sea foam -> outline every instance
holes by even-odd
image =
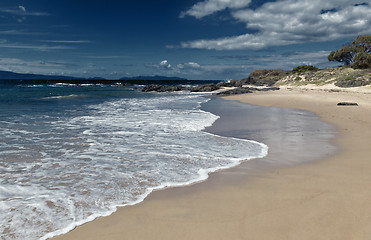
[[[114,99],[98,104],[87,105],[61,112],[30,116],[20,115],[12,122],[5,120],[1,122],[0,134],[5,137],[0,148],[0,174],[1,178],[0,191],[0,231],[2,239],[44,239],[67,232],[77,226],[101,216],[106,216],[115,211],[117,207],[139,203],[153,190],[176,186],[183,186],[207,179],[209,173],[238,165],[241,161],[265,156],[268,149],[266,145],[253,141],[223,137],[204,132],[205,127],[211,126],[219,117],[201,110],[201,104],[210,100],[201,95],[180,93],[181,94],[148,94],[130,98]]]

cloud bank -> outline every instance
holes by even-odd
[[[216,79],[220,80],[227,79],[233,79],[238,80],[247,77],[251,71],[258,69],[266,68],[267,65],[274,69],[281,69],[290,70],[295,67],[303,64],[312,65],[320,67],[329,67],[334,66],[337,64],[327,61],[328,51],[304,52],[296,51],[282,54],[254,55],[249,56],[247,55],[237,55],[239,56],[229,55],[216,56],[213,58],[228,60],[223,62],[232,62],[229,64],[203,64],[195,62],[188,62],[175,64],[171,64],[168,60],[164,60],[158,63],[145,64],[146,67],[154,70],[154,74],[159,74],[167,76],[178,76],[187,78],[191,76],[192,79]]]
[[[5,39],[0,39],[0,48],[17,49],[26,49],[38,51],[45,51],[64,50],[73,49],[73,47],[65,46],[60,46],[62,45],[57,46],[43,45],[38,45],[19,43],[15,42],[17,43],[10,42]]]
[[[272,46],[279,46],[311,42],[331,41],[346,38],[352,38],[358,35],[367,34],[371,34],[371,6],[367,3],[357,3],[347,0],[328,0],[324,1],[320,0],[279,0],[275,2],[268,2],[254,10],[246,8],[251,1],[233,0],[209,0],[195,4],[190,10],[181,14],[181,18],[187,15],[199,18],[201,18],[221,10],[228,8],[233,18],[238,21],[246,25],[247,33],[236,36],[228,36],[223,38],[213,39],[204,39],[185,42],[180,43],[182,48],[210,49],[219,50],[252,49],[260,49]]]
[[[251,0],[205,0],[207,1],[200,2],[196,4],[190,9],[186,11],[181,13],[180,15],[181,19],[187,15],[195,17],[198,19],[214,13],[225,9],[228,8],[233,9],[237,9],[245,7],[249,5],[250,4]]]

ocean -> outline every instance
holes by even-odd
[[[53,83],[49,84],[16,84],[0,83],[0,239],[44,239],[70,231],[75,227],[101,216],[111,215],[119,206],[133,205],[140,202],[154,190],[170,187],[187,185],[207,179],[208,173],[238,165],[242,161],[263,157],[268,153],[268,147],[262,143],[243,139],[219,136],[202,131],[211,125],[220,117],[202,109],[202,104],[212,101],[206,93],[142,93],[139,88],[118,85]]]

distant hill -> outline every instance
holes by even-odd
[[[9,71],[0,71],[0,79],[5,80],[92,80],[101,81],[106,80],[105,78],[97,77],[88,78],[88,79],[84,78],[80,78],[69,76],[51,75],[31,74],[17,73]],[[142,76],[128,77],[124,77],[119,79],[120,81],[124,81],[129,80],[129,81],[138,80],[146,80],[155,81],[162,80],[169,81],[167,80],[183,81],[188,79],[176,77],[172,77],[160,76],[156,75],[154,76]]]
[[[0,71],[0,83],[5,84],[53,84],[57,83],[80,84],[113,84],[136,85],[140,85],[159,84],[166,85],[189,84],[193,85],[202,84],[216,83],[220,81],[214,80],[190,80],[183,78],[175,77],[157,76],[159,75],[151,76],[144,76],[128,77],[124,77],[118,80],[110,80],[103,78],[99,77],[85,78],[79,78],[70,76],[50,75],[30,74],[26,74],[18,73],[7,71]]]
[[[136,80],[144,80],[157,81],[162,80],[169,81],[167,80],[183,81],[188,79],[176,77],[172,77],[160,76],[156,75],[154,76],[143,76],[129,77],[125,77],[118,79],[123,81],[127,80],[131,81]]]

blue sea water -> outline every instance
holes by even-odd
[[[77,226],[101,216],[109,215],[119,206],[131,205],[140,202],[153,190],[169,187],[186,185],[207,179],[208,173],[238,165],[241,161],[266,156],[268,147],[261,143],[228,137],[223,137],[204,132],[205,127],[211,126],[219,117],[211,113],[201,110],[201,105],[210,100],[206,94],[178,93],[143,93],[132,87],[119,86],[58,84],[46,85],[32,85],[0,84],[0,239],[44,239],[67,232]]]

